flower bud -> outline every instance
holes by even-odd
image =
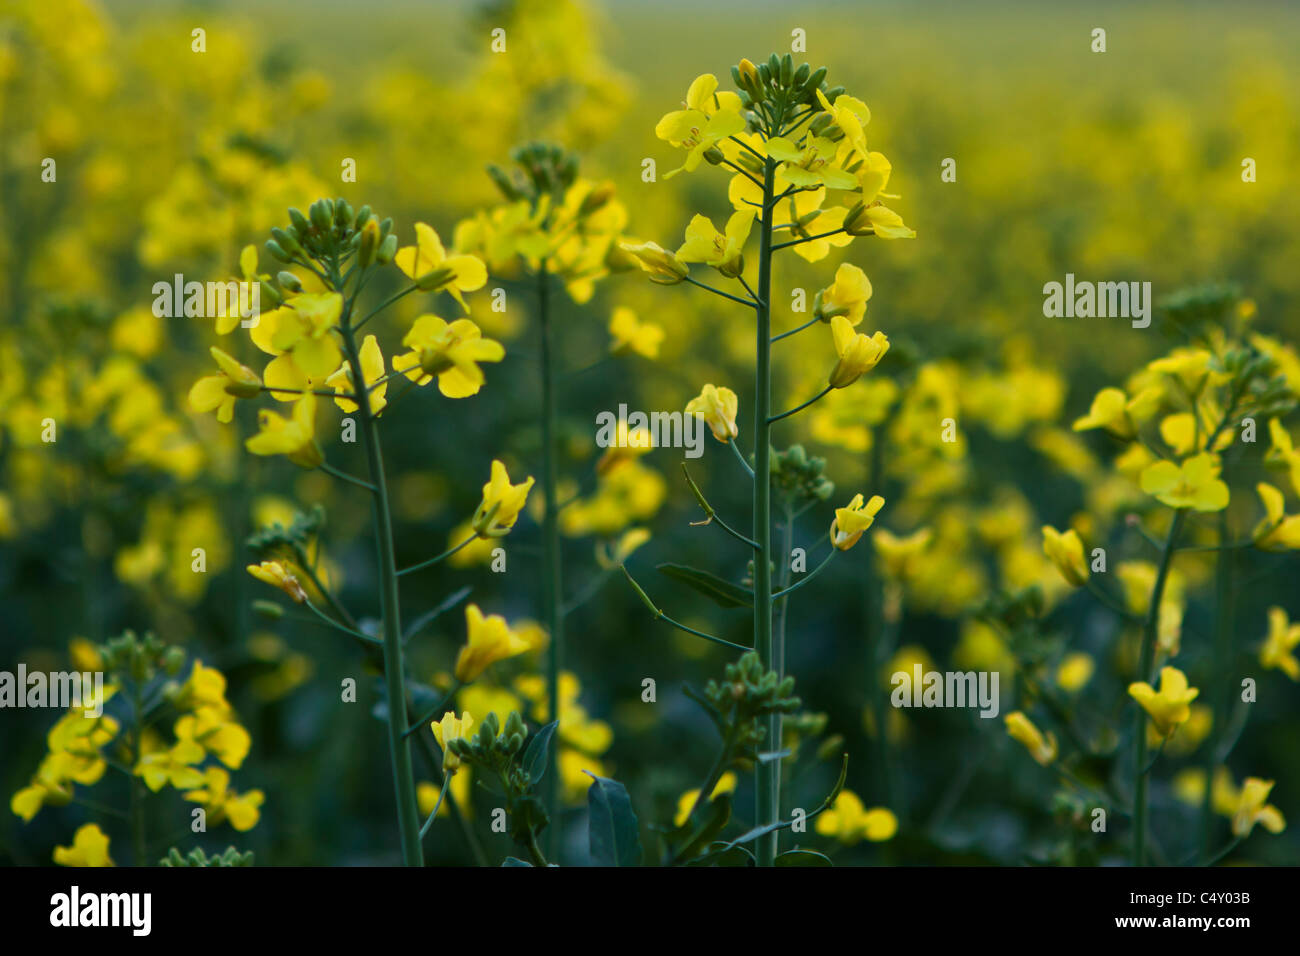
[[[380,239],[379,223],[375,217],[371,216],[363,225],[360,232],[361,239],[358,254],[358,263],[362,269],[366,268],[374,262]]]
[[[277,283],[283,288],[293,293],[301,293],[303,289],[301,282],[296,275],[291,272],[286,271],[282,271],[277,274],[276,279]]]
[[[398,239],[395,233],[389,233],[379,245],[376,255],[376,262],[383,264],[387,264],[392,262],[395,256],[398,245]]]

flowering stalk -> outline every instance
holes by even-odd
[[[764,670],[773,668],[773,635],[771,565],[771,466],[770,458],[771,350],[770,295],[771,289],[773,188],[776,165],[770,156],[764,159],[763,208],[759,240],[759,267],[756,312],[755,423],[755,467],[751,477],[753,492],[753,539],[757,545],[754,556],[754,647]],[[778,803],[780,760],[757,764],[757,824],[775,823],[779,812]],[[773,866],[779,833],[774,831],[759,838],[757,846],[759,866]],[[774,713],[768,716],[768,746],[779,750],[780,716]]]
[[[543,264],[537,275],[538,307],[541,345],[543,477],[544,514],[543,525],[543,613],[549,636],[546,663],[546,694],[549,720],[559,717],[559,677],[562,660],[563,629],[561,556],[557,498],[558,468],[556,451],[557,407],[555,364],[554,331],[550,319],[549,273]],[[558,820],[558,773],[556,767],[558,747],[548,748],[543,800],[547,812],[552,820]],[[550,828],[546,835],[551,855],[555,856],[559,825]]]
[[[406,736],[406,698],[397,575],[390,506],[376,419],[373,412],[351,321],[355,293],[344,308],[340,324],[343,350],[355,387],[355,398],[363,424],[362,433],[371,485],[381,592],[380,599],[383,628],[383,652],[386,692],[389,703],[387,723],[404,863],[409,866],[423,866],[421,833],[410,744]]]
[[[1143,630],[1138,678],[1143,681],[1152,681],[1159,624],[1160,608],[1178,536],[1187,512],[1181,509],[1175,511],[1162,552]],[[1139,706],[1135,719],[1134,730],[1135,738],[1134,771],[1135,776],[1133,817],[1134,821],[1133,863],[1136,867],[1145,865],[1146,846],[1148,777],[1152,766],[1148,759],[1147,732],[1148,712]]]

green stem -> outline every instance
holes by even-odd
[[[550,320],[549,274],[544,267],[537,276],[542,392],[542,420],[544,517],[543,522],[543,613],[549,636],[546,663],[546,683],[549,720],[559,720],[559,679],[563,658],[563,636],[561,553],[557,500],[558,468],[556,449],[557,415],[555,333]],[[558,773],[556,768],[557,746],[548,749],[544,786],[544,805],[552,824],[544,837],[552,856],[557,854],[559,827]]]
[[[773,248],[772,232],[775,162],[769,157],[764,160],[763,209],[759,241],[758,301],[756,305],[756,350],[754,416],[753,539],[757,546],[754,558],[754,647],[765,670],[773,667],[773,623],[771,566],[771,530],[770,423],[771,407],[771,321],[770,310]],[[757,805],[755,825],[764,826],[776,823],[779,760],[756,766]],[[777,842],[776,833],[772,832],[757,838],[757,854],[759,866],[774,866]],[[773,715],[768,718],[768,747],[779,750],[779,720]]]
[[[419,816],[410,744],[405,735],[407,716],[399,597],[391,512],[376,419],[372,413],[369,392],[358,388],[357,402],[363,423],[362,431],[371,485],[381,592],[384,673],[388,703],[387,724],[403,859],[406,866],[423,866]],[[344,349],[354,384],[365,381],[350,319],[351,307],[350,301],[341,325]]]
[[[1221,686],[1211,689],[1212,722],[1210,738],[1206,743],[1204,770],[1205,784],[1202,800],[1200,822],[1201,856],[1208,862],[1211,850],[1210,843],[1213,831],[1212,790],[1218,762],[1225,758],[1219,753],[1226,736],[1231,677],[1229,673],[1232,637],[1230,629],[1231,619],[1232,569],[1233,551],[1223,550],[1216,557],[1215,600],[1215,632],[1212,656],[1212,676]],[[1226,509],[1219,512],[1219,539],[1221,543],[1228,539],[1230,531]]]
[[[134,862],[137,867],[146,866],[147,828],[144,807],[145,790],[141,776],[131,772],[130,802],[131,826]],[[133,681],[132,696],[134,762],[138,763],[142,752],[142,735],[144,726],[141,689],[138,681]]]
[[[1181,509],[1175,512],[1163,548],[1144,626],[1138,676],[1139,681],[1151,682],[1157,642],[1160,608],[1177,539],[1187,512]],[[1146,861],[1147,806],[1149,765],[1146,727],[1148,714],[1139,705],[1134,726],[1135,745],[1134,764],[1135,785],[1134,790],[1134,832],[1133,865],[1144,866]]]
[[[438,563],[451,556],[470,544],[478,538],[478,534],[472,534],[470,537],[440,554],[427,560],[400,570],[397,573],[399,577],[420,570]]]

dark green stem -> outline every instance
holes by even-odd
[[[1162,552],[1143,631],[1138,677],[1140,681],[1148,682],[1152,681],[1159,624],[1160,608],[1177,539],[1187,512],[1180,509],[1175,512]],[[1135,783],[1134,792],[1134,831],[1133,862],[1134,866],[1145,866],[1146,857],[1147,805],[1149,771],[1147,739],[1147,712],[1138,706],[1134,727],[1135,743],[1134,766]]]
[[[540,335],[540,355],[542,386],[542,418],[544,518],[543,523],[543,613],[549,636],[546,663],[546,682],[549,720],[559,720],[559,677],[563,660],[563,634],[561,554],[557,499],[558,467],[556,448],[557,414],[555,332],[550,320],[549,274],[544,267],[538,274],[537,288]],[[545,836],[552,856],[556,855],[560,828],[558,778],[556,766],[557,747],[550,747],[547,754],[547,766],[544,781],[544,805],[552,823]]]
[[[403,859],[407,866],[423,866],[419,813],[409,741],[406,737],[406,698],[398,584],[390,505],[376,418],[372,412],[369,394],[363,387],[355,387],[358,410],[363,424],[362,431],[371,486],[381,593],[384,674],[388,704],[387,724]],[[365,383],[354,333],[350,325],[351,301],[344,315],[341,333],[353,383]]]
[[[756,351],[754,417],[753,539],[757,546],[754,558],[754,647],[764,668],[773,667],[773,623],[771,565],[771,479],[770,475],[771,355],[771,279],[773,251],[772,227],[775,163],[770,157],[764,160],[763,212],[760,229],[758,300],[756,304]],[[762,826],[777,823],[778,760],[756,766],[757,802],[756,824]],[[776,832],[757,838],[757,854],[759,866],[774,865],[777,843]],[[768,747],[779,750],[779,719],[773,714],[768,720]]]

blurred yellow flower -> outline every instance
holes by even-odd
[[[1295,654],[1295,650],[1300,644],[1300,623],[1290,623],[1286,610],[1278,606],[1273,606],[1268,609],[1268,632],[1259,651],[1259,658],[1261,666],[1267,669],[1279,669],[1294,681],[1300,681],[1300,663]]]
[[[1300,550],[1300,515],[1287,516],[1284,512],[1284,497],[1281,491],[1267,483],[1262,482],[1255,486],[1265,509],[1265,517],[1256,525],[1252,537],[1257,548],[1269,551]]]
[[[314,395],[310,392],[304,392],[295,403],[291,419],[286,419],[277,413],[266,409],[259,410],[259,433],[245,440],[245,446],[250,453],[265,456],[283,454],[293,463],[308,469],[317,468],[324,460],[324,456],[314,437],[316,404]]]
[[[457,680],[463,683],[469,683],[475,680],[489,667],[496,662],[524,653],[530,649],[529,644],[512,632],[504,618],[498,615],[484,617],[477,605],[471,604],[466,608],[467,630],[467,641],[458,654],[454,672]]]
[[[1200,512],[1219,511],[1227,507],[1229,500],[1229,487],[1218,477],[1221,468],[1218,456],[1207,452],[1188,459],[1179,465],[1169,461],[1157,461],[1143,470],[1140,477],[1141,489],[1169,506],[1178,509],[1191,508]]]
[[[681,827],[685,825],[701,791],[697,788],[684,792],[679,798],[674,819],[674,826]],[[737,782],[737,777],[733,772],[727,771],[720,776],[710,796],[710,801],[720,795],[734,792]]]
[[[82,825],[75,833],[73,845],[69,847],[58,846],[54,849],[53,860],[57,865],[75,867],[107,867],[115,865],[109,854],[109,839],[96,823]]]
[[[1164,666],[1160,673],[1160,688],[1158,692],[1146,681],[1130,683],[1128,692],[1148,714],[1160,735],[1167,737],[1190,717],[1190,702],[1200,694],[1198,689],[1189,687],[1186,676],[1178,669],[1172,666]]]
[[[1068,583],[1076,587],[1083,585],[1089,579],[1089,570],[1084,554],[1082,542],[1077,532],[1072,529],[1062,533],[1049,525],[1043,525],[1042,530],[1044,552]]]
[[[1285,828],[1285,819],[1276,807],[1267,802],[1275,781],[1268,781],[1255,777],[1247,777],[1243,782],[1238,803],[1232,818],[1232,833],[1239,838],[1246,838],[1257,823],[1273,834],[1281,833]]]
[[[241,832],[251,830],[261,818],[259,809],[265,798],[262,790],[252,790],[240,795],[229,789],[230,775],[225,769],[213,766],[204,771],[204,787],[183,793],[185,799],[203,805],[207,815],[207,824],[216,825],[228,819],[234,829]]]
[[[825,836],[830,836],[847,845],[855,844],[864,839],[874,842],[888,841],[896,834],[898,827],[897,817],[885,807],[866,808],[861,799],[852,791],[843,789],[829,808],[817,816],[815,823],[816,832]]]
[[[641,322],[633,309],[621,306],[614,309],[608,327],[612,340],[610,349],[612,353],[619,354],[628,352],[652,359],[658,358],[661,344],[665,336],[665,332],[662,326],[651,322]]]
[[[1058,748],[1055,736],[1049,731],[1045,736],[1022,711],[1015,711],[1005,716],[1004,721],[1008,734],[1027,749],[1035,761],[1044,766],[1050,765],[1057,758]]]

